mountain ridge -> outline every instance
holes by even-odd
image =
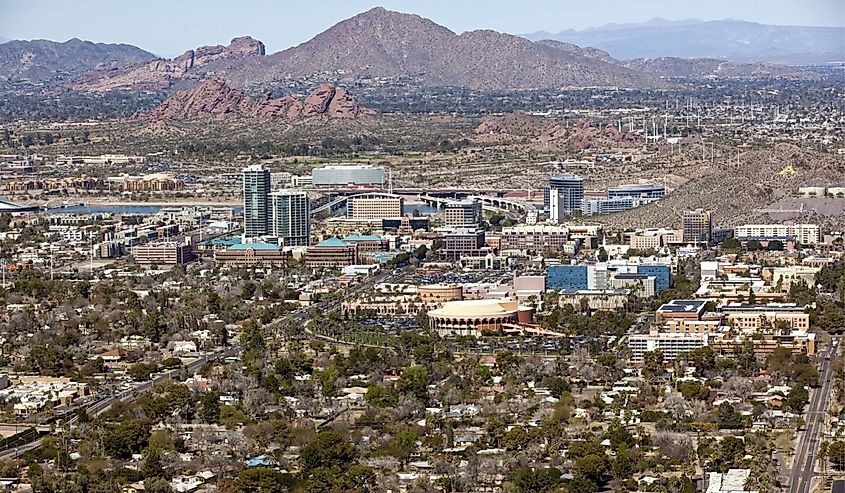
[[[109,43],[97,43],[73,38],[64,42],[45,40],[22,41],[14,40],[0,44],[0,79],[26,79],[36,82],[42,82],[57,78],[71,77],[98,67],[118,67],[154,58],[153,54],[132,45]]]
[[[839,27],[804,26],[782,26],[730,19],[695,22],[695,20],[651,23],[654,19],[645,23],[611,25],[578,31],[566,30],[556,33],[541,31],[522,35],[531,40],[550,39],[594,47],[606,51],[618,59],[677,57],[682,58],[719,58],[737,62],[759,61],[794,64],[845,60],[845,28]]]

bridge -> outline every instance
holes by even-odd
[[[0,197],[0,213],[16,213],[31,212],[38,211],[39,207],[37,206],[21,205],[13,202],[3,197]]]
[[[535,210],[534,206],[528,203],[518,200],[500,197],[495,197],[476,195],[470,195],[465,198],[468,200],[476,200],[480,202],[485,210],[498,210],[517,211],[522,213],[526,213],[531,210]],[[445,208],[446,204],[454,200],[449,198],[436,197],[428,195],[419,195],[418,198],[426,204],[439,208]]]
[[[439,208],[445,208],[446,204],[452,202],[456,199],[456,195],[437,196],[426,193],[415,193],[408,190],[396,190],[392,192],[371,191],[361,192],[359,189],[358,193],[338,196],[331,198],[325,203],[311,210],[311,215],[315,216],[326,211],[334,211],[345,205],[350,198],[383,197],[387,198],[414,197],[426,204]],[[524,214],[536,208],[531,204],[520,200],[496,196],[469,194],[461,196],[468,200],[476,200],[481,202],[483,209],[489,211],[498,211],[515,212]]]

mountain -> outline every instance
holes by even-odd
[[[785,65],[779,65],[763,62],[737,64],[718,59],[702,58],[691,59],[671,57],[665,57],[654,59],[635,59],[624,62],[624,66],[633,70],[656,75],[663,78],[681,78],[692,79],[715,78],[741,78],[774,77],[802,78],[807,79],[817,78],[818,74],[802,71],[797,68]]]
[[[101,92],[119,89],[135,90],[164,89],[169,88],[175,79],[202,79],[208,74],[219,70],[236,69],[243,60],[252,57],[260,57],[265,55],[265,47],[262,42],[247,36],[235,38],[227,45],[204,46],[187,51],[178,57],[171,59],[158,58],[125,66],[113,66],[92,70],[80,76],[74,81],[73,88],[81,91]]]
[[[240,90],[229,85],[221,77],[213,77],[193,89],[178,92],[161,103],[146,118],[154,120],[192,120],[212,118],[221,119],[233,117],[272,119],[294,119],[316,117],[344,119],[352,119],[372,113],[370,109],[362,108],[352,96],[343,88],[327,84],[322,84],[303,100],[292,96],[285,96],[281,98],[272,98],[268,95],[258,100],[253,99]]]
[[[8,39],[0,36],[0,44],[2,44],[11,41]]]
[[[338,73],[347,78],[368,77],[414,77],[431,86],[455,86],[488,90],[525,89],[571,86],[599,86],[652,87],[662,85],[656,78],[635,72],[572,46],[546,43],[533,43],[522,38],[489,30],[470,31],[458,35],[444,27],[417,15],[394,12],[377,7],[339,23],[305,43],[270,56],[267,61],[254,61],[249,75],[259,81],[269,83],[291,76],[306,76],[316,73]]]
[[[789,64],[839,62],[845,60],[845,27],[827,27],[775,26],[737,20],[704,21],[688,20],[675,22],[655,19],[646,23],[636,24],[616,24],[580,31],[567,30],[554,34],[540,32],[524,35],[528,40],[550,39],[594,47],[606,51],[618,59],[675,57],[684,58],[720,58],[738,62],[759,61]]]
[[[118,67],[155,58],[153,54],[131,45],[95,43],[74,38],[62,43],[45,40],[21,41],[10,41],[0,44],[0,80],[16,80],[27,79],[34,82],[44,82],[54,79],[68,78],[92,69],[107,67]]]
[[[166,88],[180,79],[199,80],[215,75],[240,88],[253,87],[262,90],[284,83],[288,78],[315,76],[350,81],[362,78],[385,77],[409,77],[431,86],[453,86],[490,90],[526,89],[570,86],[661,87],[665,84],[656,77],[629,70],[601,50],[583,49],[570,44],[551,42],[534,43],[523,38],[488,30],[471,31],[459,35],[429,20],[416,15],[393,12],[378,7],[343,21],[302,44],[268,56],[252,41],[248,50],[214,47],[213,57],[203,60],[198,49],[193,55],[189,52],[173,60],[157,60],[128,67],[92,71],[80,77],[73,88],[86,91],[106,91],[121,88]]]

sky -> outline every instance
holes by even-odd
[[[376,6],[398,11],[418,14],[458,32],[483,28],[516,34],[540,31],[557,32],[567,29],[581,29],[613,23],[642,22],[657,17],[673,20],[692,18],[711,20],[730,18],[770,24],[845,27],[845,0],[706,0],[693,2],[684,0],[605,0],[601,1],[567,0],[386,0],[379,2],[363,0],[83,0],[0,0],[0,37],[11,39],[47,39],[63,41],[74,37],[91,41],[132,44],[162,56],[175,56],[198,46],[228,43],[233,36],[249,35],[264,42],[269,54],[303,42],[340,21]]]

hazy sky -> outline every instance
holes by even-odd
[[[542,30],[555,32],[570,28],[579,29],[612,23],[641,22],[656,17],[671,19],[698,18],[709,20],[729,18],[784,25],[845,26],[845,0],[702,0],[695,2],[683,0],[424,0],[386,0],[379,2],[363,0],[239,0],[0,0],[0,37],[15,39],[42,38],[63,41],[75,37],[92,41],[129,43],[163,56],[172,56],[203,44],[226,44],[235,36],[250,35],[265,42],[269,54],[306,41],[339,21],[378,5],[394,10],[422,15],[457,32],[485,28],[517,34]]]

